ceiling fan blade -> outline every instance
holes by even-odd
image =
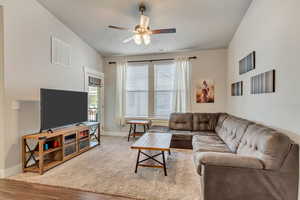
[[[171,28],[167,29],[163,29],[151,30],[151,34],[159,34],[172,33],[176,33],[176,28]]]
[[[121,27],[109,25],[108,27],[111,28],[121,30],[131,30],[128,28]]]
[[[150,18],[144,15],[141,15],[140,20],[140,26],[146,28],[149,26]]]
[[[127,43],[134,39],[134,36],[131,37],[124,40],[123,39],[123,43]]]

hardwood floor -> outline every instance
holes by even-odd
[[[0,179],[0,200],[134,200],[131,198],[126,198],[117,196],[100,194],[71,189],[64,188],[60,187],[49,186],[45,185],[28,183],[17,181]]]

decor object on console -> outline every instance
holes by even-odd
[[[251,77],[251,94],[258,94],[267,93],[271,93],[275,92],[275,70],[273,70],[263,73],[260,74],[253,77]]]
[[[254,51],[247,56],[241,60],[239,62],[239,73],[240,75],[248,72],[255,69],[256,62],[255,57],[255,51]]]
[[[233,83],[231,86],[231,95],[234,96],[243,96],[243,81],[241,81],[239,82]]]
[[[203,81],[199,81],[196,85],[195,92],[196,90],[196,103],[214,103],[214,93],[215,88],[214,81],[212,80],[201,80]]]

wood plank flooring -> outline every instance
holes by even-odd
[[[0,200],[133,200],[132,198],[128,198],[110,195],[92,193],[73,189],[69,189],[60,187],[49,186],[45,185],[28,183],[17,181],[10,180],[0,179]]]

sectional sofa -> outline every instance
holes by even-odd
[[[299,164],[299,147],[285,135],[277,131],[250,121],[239,118],[223,113],[172,113],[169,122],[169,127],[161,127],[153,126],[149,132],[168,132],[173,134],[172,140],[176,146],[185,148],[192,144],[193,152],[193,157],[196,169],[201,181],[201,199],[206,200],[297,200],[298,196]]]

